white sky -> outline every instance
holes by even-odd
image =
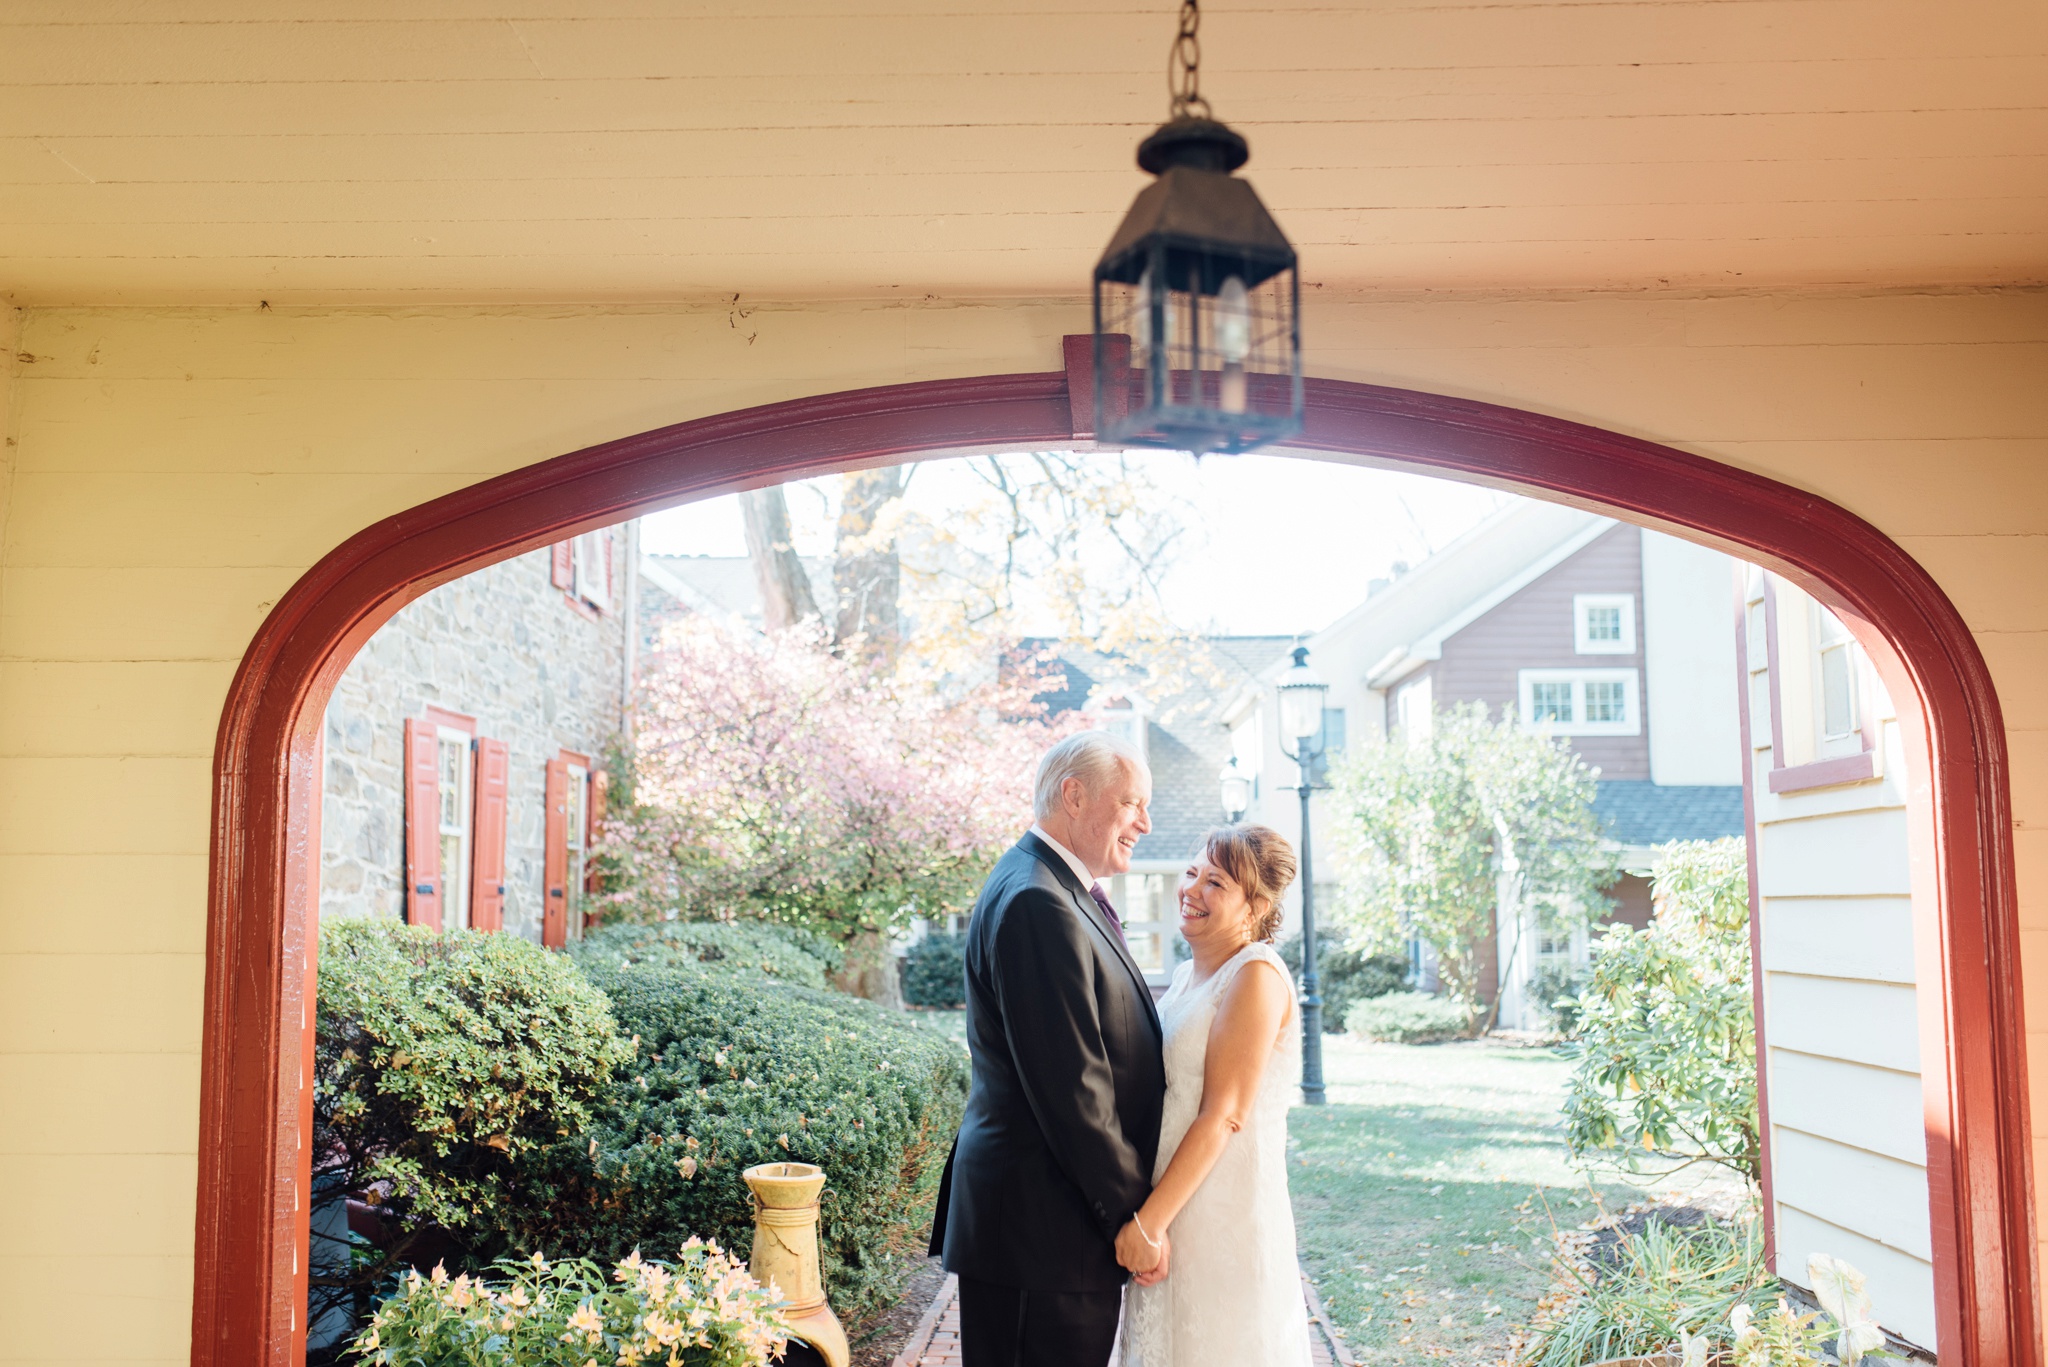
[[[1291,633],[1318,630],[1366,596],[1370,579],[1387,576],[1394,561],[1417,563],[1514,498],[1510,495],[1439,479],[1274,456],[1211,457],[1199,462],[1174,453],[1146,453],[1143,459],[1160,462],[1162,480],[1197,509],[1197,522],[1166,584],[1170,609],[1185,628],[1234,633]],[[745,547],[737,500],[728,496],[650,515],[642,522],[644,550],[658,554],[744,555]],[[797,547],[805,556],[830,554],[837,476],[790,486],[788,499]],[[925,461],[909,484],[908,499],[921,512],[935,517],[975,496],[955,461]]]

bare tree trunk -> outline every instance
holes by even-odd
[[[785,494],[780,486],[743,492],[740,497],[747,546],[761,593],[765,625],[771,630],[782,629],[821,615],[815,602],[808,574],[794,549]]]
[[[894,537],[885,530],[877,536],[877,524],[889,504],[901,496],[905,484],[901,467],[893,467],[847,474],[842,480],[842,506],[836,533],[834,579],[837,601],[836,639],[842,643],[860,642],[860,655],[874,667],[893,668],[901,643],[900,596],[901,568]]]
[[[904,1005],[896,957],[888,951],[884,934],[868,930],[857,934],[844,945],[845,958],[840,969],[832,975],[833,985],[840,991],[875,1002],[890,1009],[902,1009]]]

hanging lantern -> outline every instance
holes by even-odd
[[[1174,55],[1176,70],[1171,119],[1139,145],[1138,163],[1158,178],[1138,196],[1094,271],[1095,428],[1105,442],[1238,454],[1299,432],[1303,414],[1297,255],[1248,182],[1231,175],[1249,159],[1244,137],[1212,118],[1198,90],[1198,5],[1185,0]],[[1113,386],[1131,384],[1128,409]],[[1127,337],[1129,374],[1122,367]]]

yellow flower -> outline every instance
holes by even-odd
[[[600,1336],[603,1328],[603,1319],[588,1302],[583,1302],[568,1320],[566,1325],[570,1330],[586,1334],[593,1342]]]
[[[437,1262],[432,1271],[430,1279],[432,1283],[437,1286],[444,1284],[449,1280],[443,1263]]]

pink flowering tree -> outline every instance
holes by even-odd
[[[828,649],[822,633],[802,626],[757,637],[694,617],[672,625],[642,667],[636,707],[632,793],[601,842],[618,912],[641,919],[759,917],[822,933],[848,954],[840,985],[867,997],[895,999],[894,968],[884,951],[887,933],[918,917],[966,911],[994,859],[1028,825],[1035,760],[1056,733],[1031,695],[1046,685],[1036,669],[962,691],[909,681]]]

